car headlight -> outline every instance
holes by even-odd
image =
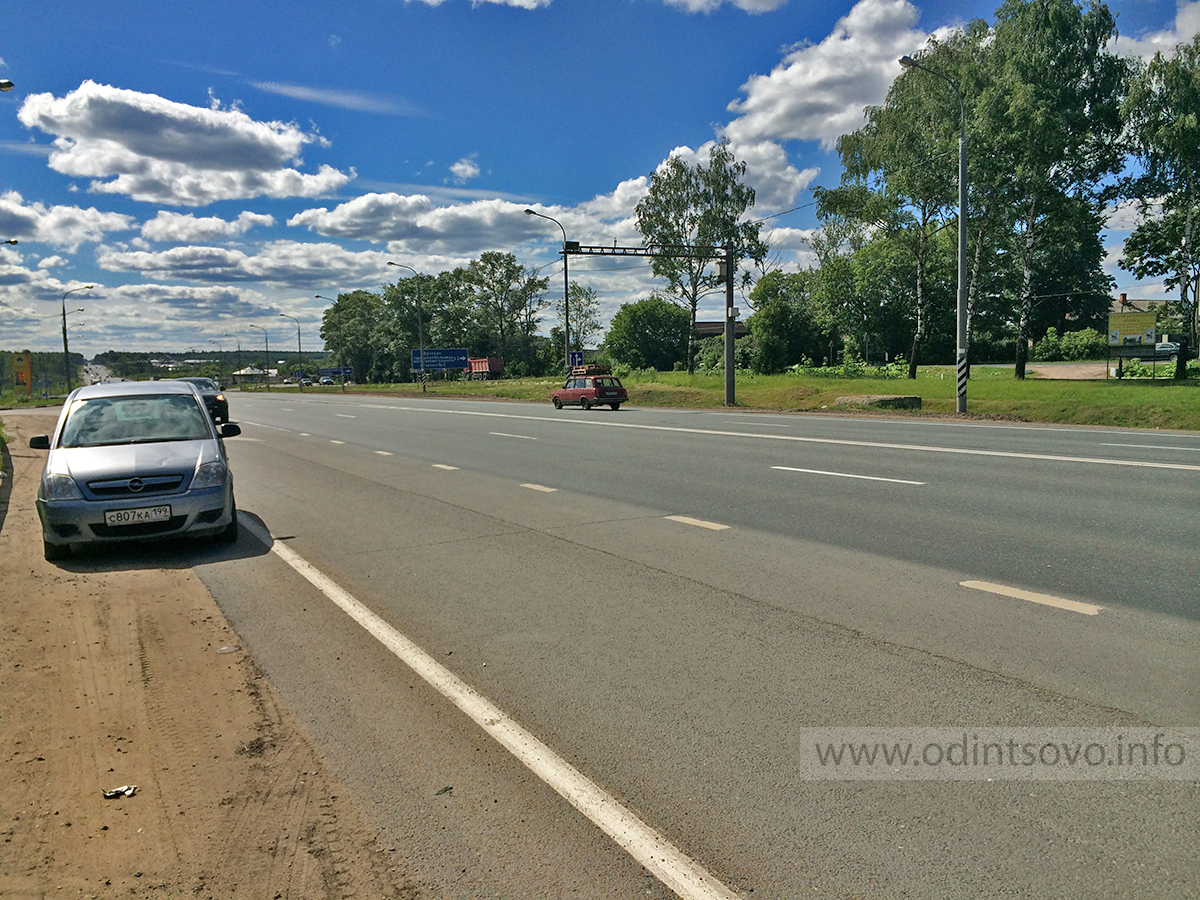
[[[49,474],[44,481],[45,499],[51,501],[76,500],[82,499],[82,494],[73,478],[65,474]]]
[[[219,487],[224,485],[227,475],[227,470],[225,464],[218,461],[203,464],[197,467],[191,485],[192,489]]]
[[[225,397],[223,393],[218,393],[215,398],[219,402],[225,402]]]

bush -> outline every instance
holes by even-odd
[[[1062,350],[1062,344],[1056,328],[1049,327],[1043,338],[1035,344],[1030,355],[1032,361],[1046,362],[1051,361],[1058,361],[1063,359]]]
[[[1060,342],[1062,359],[1069,361],[1090,360],[1101,360],[1107,358],[1109,350],[1106,336],[1091,328],[1086,328],[1079,331],[1069,332],[1063,335]]]

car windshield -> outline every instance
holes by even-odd
[[[197,440],[209,438],[211,433],[207,418],[193,398],[185,395],[154,395],[148,396],[107,397],[77,400],[72,404],[59,442],[61,447],[70,448],[123,444]]]
[[[181,378],[177,380],[188,382],[196,386],[199,391],[217,391],[218,389],[215,383],[211,379],[200,377],[193,377],[189,378]]]

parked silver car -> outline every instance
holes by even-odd
[[[36,435],[29,440],[30,448],[49,450],[36,501],[43,532],[44,554],[48,561],[67,557],[73,545],[95,542],[143,540],[179,536],[214,536],[221,541],[236,541],[238,529],[232,477],[221,438],[240,434],[237,424],[223,424],[218,431],[194,385],[179,381],[100,384],[78,388],[67,398],[53,435]]]

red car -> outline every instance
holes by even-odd
[[[628,400],[627,392],[617,377],[604,373],[577,374],[573,372],[564,386],[553,393],[551,401],[557,410],[566,405],[578,405],[585,409],[589,409],[595,405],[608,405],[614,410],[619,409],[620,405]]]

